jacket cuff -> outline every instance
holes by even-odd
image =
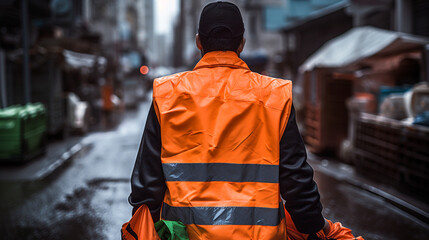
[[[316,233],[322,229],[323,229],[325,222],[325,220],[321,213],[316,216],[311,217],[303,219],[304,218],[293,220],[295,225],[300,233],[311,234]]]

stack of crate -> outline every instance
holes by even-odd
[[[424,193],[429,194],[429,128],[423,127],[417,128],[406,128],[403,132],[401,137],[401,141],[403,142],[401,150],[401,158],[404,165],[406,164],[406,170],[407,170],[404,181],[406,187],[410,189],[415,193]]]
[[[336,73],[333,69],[323,68],[316,68],[310,72],[306,72],[304,79],[305,89],[304,87],[305,103],[305,134],[304,138],[310,151],[316,153],[320,153],[326,151],[330,151],[337,152],[343,140],[347,138],[348,120],[348,110],[345,101],[353,95],[353,75]]]
[[[359,172],[377,180],[387,183],[399,189],[404,190],[410,193],[422,196],[429,193],[429,128],[421,126],[406,125],[399,121],[369,114],[362,113],[360,117],[356,119],[356,132],[354,142],[354,162]]]

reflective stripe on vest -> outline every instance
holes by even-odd
[[[240,164],[218,163],[163,163],[162,165],[166,181],[184,181],[209,182],[216,181],[239,182],[253,182],[274,183],[278,183],[279,171],[278,166],[274,165],[252,164]]]
[[[278,208],[255,207],[174,207],[164,202],[162,214],[163,219],[169,220],[180,221],[186,224],[209,225],[248,225],[277,226],[284,217],[284,212],[283,205],[280,201]],[[162,163],[163,169],[166,181],[207,182],[215,182],[219,181],[226,182],[249,182],[278,183],[278,166],[274,165],[254,164],[206,163]]]
[[[283,203],[280,202],[278,208],[245,207],[173,207],[165,203],[163,205],[162,218],[167,220],[180,221],[185,224],[210,225],[250,225],[273,226],[279,225],[281,220],[285,217]]]

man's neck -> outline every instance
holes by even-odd
[[[203,57],[206,53],[210,53],[209,52],[205,52],[202,48],[200,51],[201,53],[201,57]],[[236,50],[235,53],[236,53],[238,57],[240,57],[240,53],[237,51]],[[223,50],[216,50],[214,51],[210,51],[210,52],[221,51]],[[230,52],[234,52],[234,51],[227,51]],[[225,50],[224,52],[226,52]]]

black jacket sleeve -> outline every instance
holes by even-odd
[[[159,220],[159,215],[166,188],[165,179],[163,173],[160,155],[161,153],[161,138],[160,127],[152,102],[148,115],[143,135],[138,152],[131,178],[131,193],[128,199],[129,203],[133,206],[133,214],[143,204],[147,205],[155,222]]]
[[[280,191],[284,200],[286,200],[285,207],[290,214],[295,225],[300,232],[308,234],[316,232],[322,229],[324,225],[324,219],[321,213],[322,207],[317,186],[313,179],[313,170],[307,162],[307,158],[306,149],[303,141],[298,129],[295,118],[295,111],[292,104],[290,116],[284,133],[280,142]]]

